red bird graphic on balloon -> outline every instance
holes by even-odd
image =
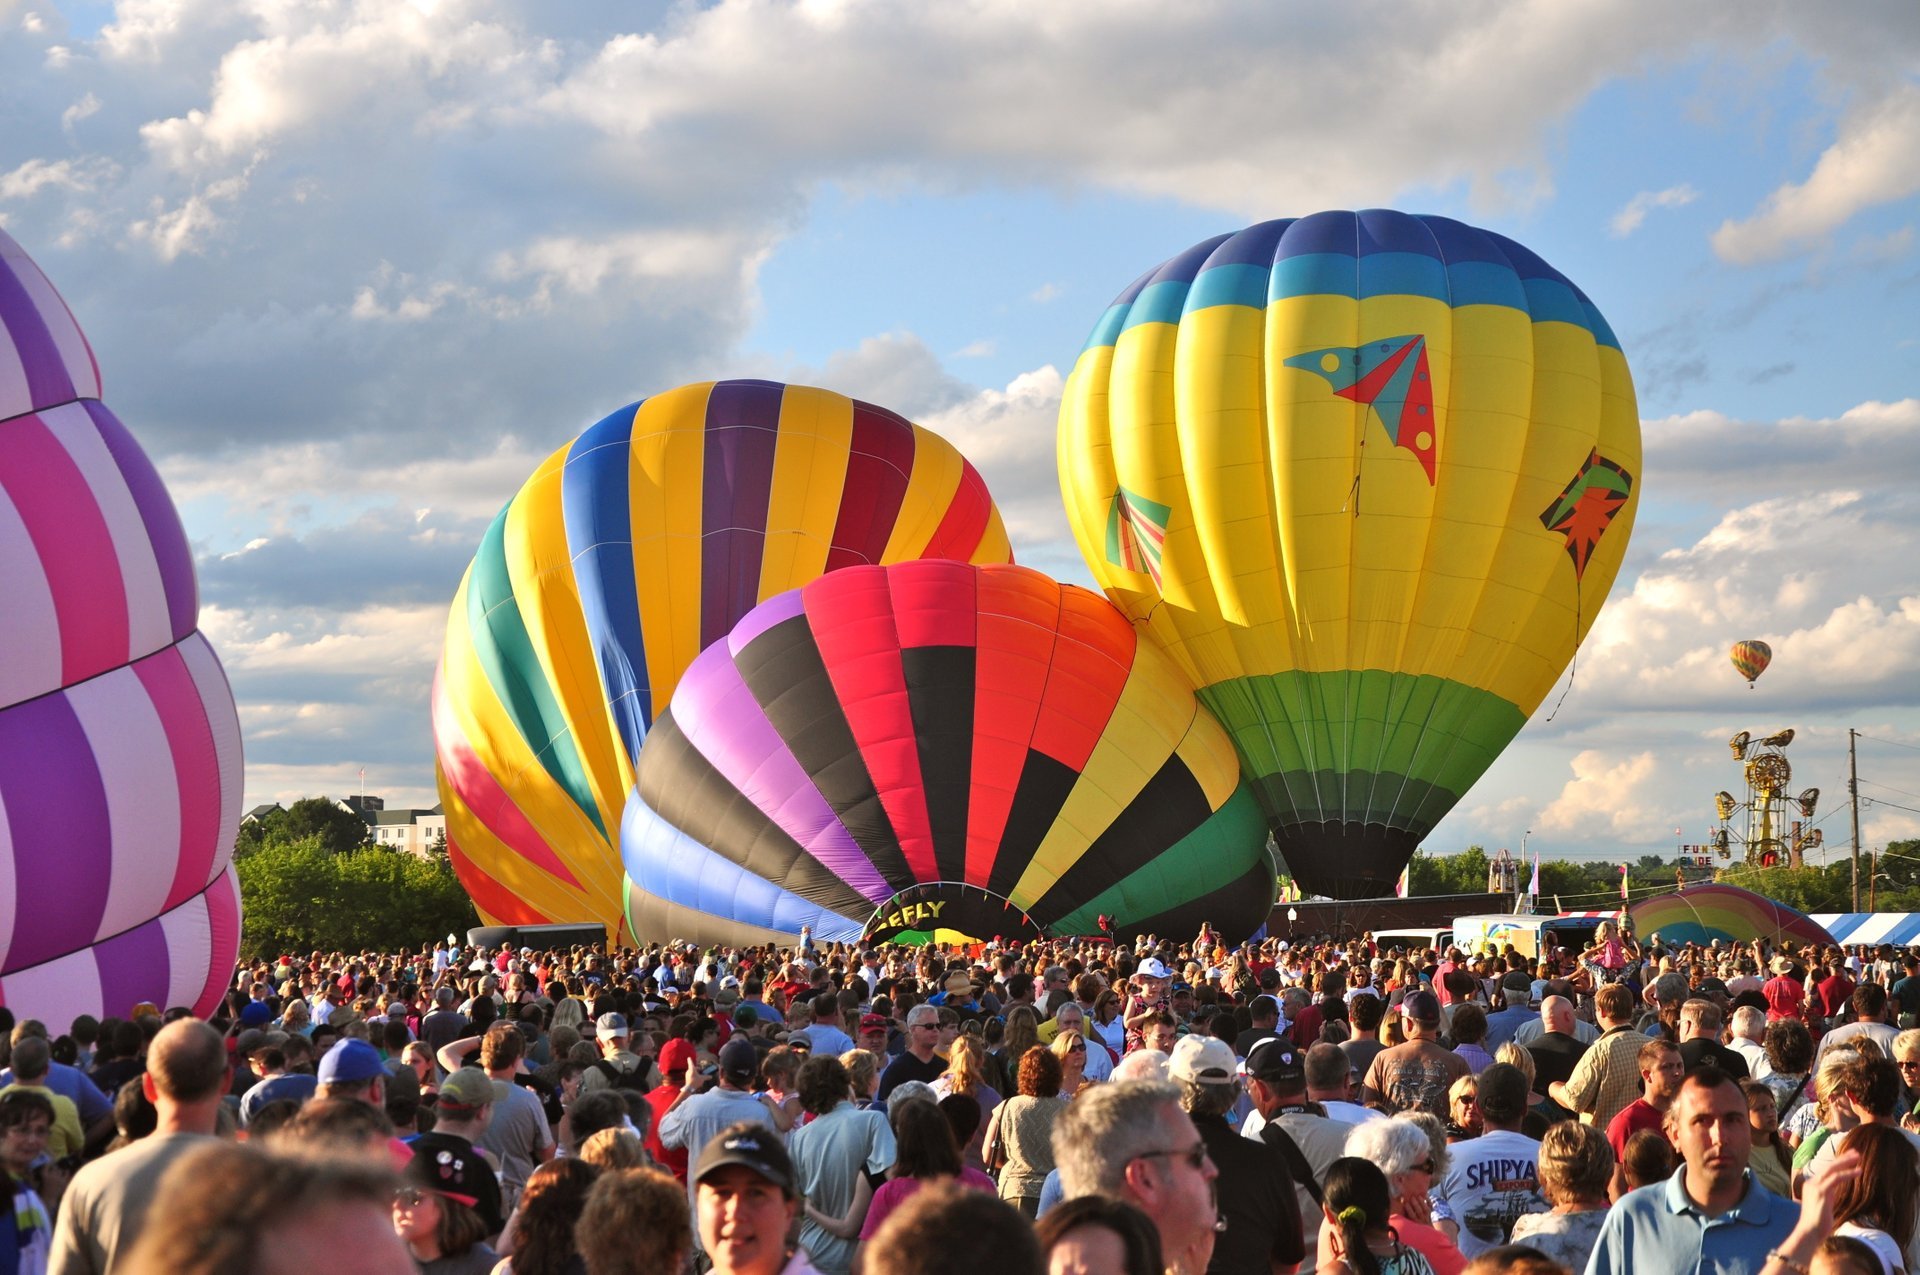
[[[1408,335],[1382,339],[1351,347],[1330,347],[1313,350],[1286,359],[1284,364],[1317,374],[1331,385],[1336,395],[1372,407],[1396,446],[1410,451],[1422,464],[1430,485],[1435,482],[1437,432],[1432,403],[1432,386],[1424,335]]]

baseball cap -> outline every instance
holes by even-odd
[[[477,1108],[491,1104],[495,1098],[493,1083],[486,1073],[477,1068],[467,1067],[452,1072],[442,1083],[439,1091],[441,1102],[469,1108]]]
[[[720,1049],[718,1061],[721,1072],[732,1078],[747,1078],[752,1076],[758,1068],[759,1055],[752,1042],[736,1036]]]
[[[1171,977],[1170,972],[1164,963],[1157,958],[1150,957],[1140,963],[1136,970],[1136,976],[1157,979],[1166,979]]]
[[[1230,1045],[1216,1038],[1190,1035],[1180,1039],[1174,1047],[1169,1065],[1169,1078],[1177,1082],[1184,1081],[1205,1084],[1231,1083],[1236,1073],[1236,1061]]]
[[[691,1066],[698,1054],[692,1042],[680,1037],[675,1037],[667,1042],[660,1051],[658,1063],[663,1073],[683,1070]]]
[[[493,1172],[477,1152],[459,1150],[449,1146],[443,1146],[436,1149],[416,1151],[401,1174],[407,1185],[434,1192],[472,1207],[479,1205],[475,1186],[479,1174]]]
[[[1410,991],[1405,995],[1400,1007],[1402,1015],[1424,1025],[1435,1025],[1441,1021],[1440,1005],[1437,997],[1432,992],[1422,989]]]
[[[786,1149],[770,1127],[756,1122],[743,1122],[730,1127],[708,1141],[701,1153],[694,1175],[695,1182],[702,1181],[719,1169],[734,1165],[746,1167],[784,1191],[792,1188],[792,1167]]]
[[[625,1016],[617,1012],[610,1012],[600,1016],[597,1020],[596,1034],[599,1039],[609,1039],[629,1036],[629,1027]]]
[[[1289,1041],[1276,1037],[1269,1037],[1256,1043],[1240,1067],[1241,1073],[1271,1083],[1305,1079],[1304,1058]]]
[[[874,1013],[869,1013],[862,1016],[859,1023],[859,1028],[862,1032],[874,1030],[890,1031],[890,1019],[885,1015]]]
[[[270,1006],[264,1002],[250,1001],[241,1011],[239,1021],[245,1027],[263,1027],[272,1021],[273,1014]]]
[[[377,1051],[370,1043],[354,1038],[338,1041],[322,1058],[317,1068],[316,1079],[320,1085],[358,1083],[387,1075],[387,1071]]]

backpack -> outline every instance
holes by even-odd
[[[609,1088],[645,1094],[647,1090],[644,1061],[630,1070],[622,1071],[609,1060],[602,1059],[593,1063],[593,1069],[599,1072],[607,1082]]]

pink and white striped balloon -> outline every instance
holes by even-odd
[[[239,941],[240,902],[230,863],[241,798],[241,739],[232,695],[215,654],[196,628],[198,601],[190,550],[176,511],[151,461],[100,398],[100,377],[90,346],[58,293],[15,242],[0,233],[0,1005],[62,1026],[80,1013],[125,1015],[140,1000],[212,1012],[231,972]]]

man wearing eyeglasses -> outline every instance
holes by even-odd
[[[1218,1214],[1212,1190],[1219,1173],[1208,1154],[1205,1140],[1180,1104],[1180,1090],[1173,1085],[1143,1080],[1114,1082],[1093,1087],[1076,1098],[1056,1121],[1051,1143],[1066,1199],[1096,1194],[1128,1202],[1145,1212],[1159,1233],[1163,1258],[1171,1275],[1204,1275],[1216,1244]]]

